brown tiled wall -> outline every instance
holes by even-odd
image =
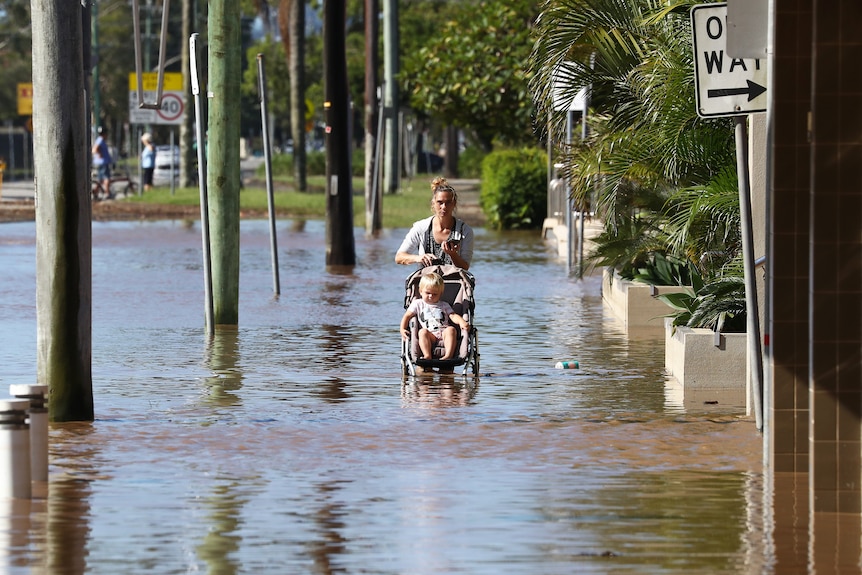
[[[861,513],[860,484],[862,480],[862,419],[862,373],[859,366],[862,353],[862,35],[858,32],[862,21],[862,3],[857,0],[815,1],[813,47],[813,154],[810,239],[811,247],[810,319],[811,405],[813,415],[810,446],[814,511]]]
[[[862,3],[857,0],[775,0],[772,130],[771,283],[771,313],[772,403],[769,415],[770,458],[774,472],[809,472],[812,512],[862,513],[862,292],[862,33]]]

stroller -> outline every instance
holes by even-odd
[[[466,376],[469,369],[475,378],[479,375],[478,335],[474,323],[474,315],[475,303],[473,297],[475,277],[467,271],[453,265],[435,265],[420,269],[410,275],[405,282],[405,292],[404,309],[408,307],[413,300],[419,297],[419,282],[423,273],[434,272],[443,277],[444,289],[441,299],[449,303],[455,312],[463,317],[471,325],[469,330],[459,330],[455,356],[450,359],[440,359],[444,354],[443,341],[438,341],[434,351],[434,359],[422,359],[418,341],[419,324],[414,317],[410,323],[410,334],[407,340],[402,340],[401,360],[403,377],[436,371],[443,373],[453,373],[456,367],[463,366],[462,375]]]

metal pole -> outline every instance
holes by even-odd
[[[195,33],[190,36],[190,60],[192,93],[194,98],[197,142],[198,176],[200,195],[200,201],[204,276],[205,316],[207,334],[212,337],[214,333],[214,313],[212,287],[212,267],[210,249],[210,232],[209,228],[206,168],[206,144],[203,126],[204,117],[201,98],[197,65],[197,50],[196,45],[199,34]]]
[[[584,256],[585,220],[583,205],[579,209],[579,238],[578,247],[579,251],[578,260],[578,277],[582,279],[584,271]]]
[[[177,167],[175,163],[174,146],[175,144],[174,131],[172,128],[170,131],[169,145],[170,147],[170,189],[172,197],[175,193],[175,185],[174,174]]]
[[[261,109],[261,118],[265,165],[266,182],[270,227],[271,252],[274,294],[279,295],[280,289],[275,210],[271,163],[271,147],[269,133],[264,62],[264,54],[257,54],[259,81],[259,94]]]
[[[762,391],[763,367],[758,304],[756,286],[754,244],[748,161],[748,147],[747,116],[734,116],[736,147],[742,243],[744,267],[744,274],[749,361],[752,380],[752,392],[757,430],[763,430],[763,402]]]
[[[401,164],[399,163],[400,151],[400,133],[398,123],[398,109],[399,95],[397,77],[399,70],[399,29],[398,0],[383,0],[383,45],[384,65],[383,102],[385,117],[383,188],[383,193],[395,193],[399,189]]]
[[[380,184],[379,186],[381,168],[380,163],[380,157],[382,145],[384,139],[383,130],[384,112],[378,101],[378,114],[377,139],[373,163],[373,173],[371,174],[372,184],[371,202],[372,200],[371,212],[376,221],[382,222],[382,216],[380,213]],[[371,232],[375,231],[372,226]]]
[[[570,182],[567,177],[566,186],[567,205],[566,216],[567,240],[567,270],[570,275],[573,270],[574,239],[575,240],[573,221],[574,203],[572,197],[572,191]],[[573,113],[570,109],[567,113],[566,140],[566,146],[570,149],[572,142],[573,120]]]
[[[13,123],[12,119],[7,119],[5,122],[7,130],[8,143],[9,147],[9,151],[7,167],[10,173],[14,173],[16,167],[14,138]],[[24,144],[26,147],[26,140]]]

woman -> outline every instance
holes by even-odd
[[[143,146],[141,160],[141,166],[143,173],[143,187],[144,191],[149,191],[153,185],[153,179],[155,164],[155,149],[152,142],[152,137],[150,133],[144,133],[141,138]]]
[[[457,195],[454,189],[445,178],[439,177],[433,180],[431,184],[432,193],[431,206],[434,216],[415,222],[397,251],[395,258],[396,263],[405,265],[417,264],[421,267],[440,264],[453,265],[465,269],[469,269],[473,254],[473,245],[474,235],[471,227],[454,216],[457,206]]]

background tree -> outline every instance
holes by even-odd
[[[4,81],[0,87],[0,120],[10,120],[20,125],[25,120],[18,115],[17,88],[17,83],[31,83],[31,57],[30,10],[30,0],[2,0],[0,4],[0,64],[3,70]]]
[[[533,105],[529,88],[531,73],[527,65],[533,42],[531,33],[538,11],[537,3],[530,0],[482,0],[457,3],[451,6],[450,18],[427,19],[434,28],[426,43],[414,51],[403,52],[401,82],[413,109],[446,125],[453,124],[464,130],[487,152],[496,141],[506,144],[536,143],[536,137],[532,128]]]

